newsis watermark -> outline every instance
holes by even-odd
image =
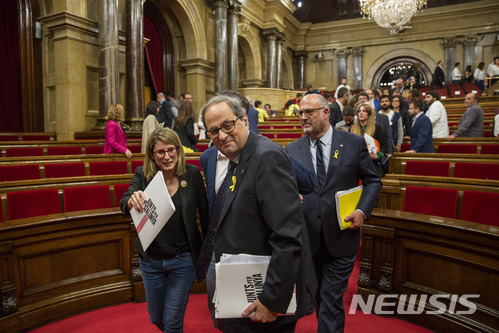
[[[447,313],[451,314],[468,315],[473,314],[477,309],[476,304],[470,301],[470,299],[479,298],[479,294],[465,294],[461,296],[454,294],[439,294],[429,295],[423,294],[419,295],[415,294],[410,295],[404,294],[383,294],[377,296],[373,294],[368,295],[366,302],[361,295],[354,294],[349,310],[349,314],[355,314],[357,307],[365,314],[388,315],[392,315],[397,314],[401,315],[412,314],[442,314]],[[427,303],[437,310],[425,310]],[[456,311],[456,305],[459,304],[463,309]]]

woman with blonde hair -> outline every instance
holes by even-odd
[[[383,128],[375,123],[375,115],[369,104],[365,103],[359,105],[357,109],[357,120],[350,129],[350,132],[362,136],[366,134],[372,137],[379,144],[375,145],[378,147],[376,154],[373,150],[370,151],[370,155],[376,169],[381,178],[384,176],[383,167],[381,163],[386,157],[388,150],[388,143]]]
[[[149,136],[157,129],[160,127],[156,117],[158,113],[160,108],[160,104],[155,101],[150,101],[146,107],[145,116],[142,129],[141,153],[145,153],[148,140]]]
[[[120,208],[129,218],[132,207],[141,212],[145,209],[146,196],[143,191],[158,172],[162,172],[168,193],[176,210],[148,248],[144,251],[139,239],[135,243],[140,257],[139,262],[142,274],[150,320],[163,332],[183,332],[183,322],[190,291],[195,279],[195,266],[202,244],[202,234],[206,235],[209,220],[208,213],[208,202],[204,182],[198,167],[185,163],[185,155],[182,149],[180,139],[174,131],[168,128],[158,128],[149,138],[143,167],[137,168],[127,191],[120,200]],[[202,232],[201,233],[195,220],[198,212]]]
[[[132,158],[132,153],[126,146],[126,135],[122,129],[121,125],[125,118],[123,106],[119,104],[112,104],[108,110],[108,119],[105,130],[105,137],[104,154],[123,153],[128,158]]]

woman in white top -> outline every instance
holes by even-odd
[[[452,72],[452,83],[460,83],[461,78],[462,74],[460,72],[460,62],[456,62],[455,65],[455,66]]]
[[[484,86],[485,78],[484,62],[480,62],[478,66],[475,70],[474,75],[474,82],[477,87],[482,91],[486,90]]]
[[[157,101],[150,101],[146,107],[145,114],[144,122],[143,123],[142,134],[141,153],[145,153],[147,149],[147,142],[151,133],[153,133],[156,129],[160,127],[156,117],[159,111],[160,105]]]

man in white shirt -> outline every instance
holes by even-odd
[[[456,62],[455,65],[455,66],[452,72],[452,83],[459,83],[461,79],[462,74],[460,72],[460,62]]]
[[[499,114],[497,114],[494,118],[494,134],[493,132],[494,137],[499,137]]]
[[[344,76],[341,80],[341,83],[336,89],[334,97],[336,100],[338,97],[338,93],[340,89],[344,87],[348,89],[348,91],[349,93],[351,89],[349,85],[347,85],[347,80]]]
[[[425,98],[425,102],[430,106],[426,114],[429,118],[432,124],[433,130],[433,138],[447,138],[449,135],[449,131],[446,110],[442,103],[440,102],[438,93],[434,90],[431,90],[426,93]]]

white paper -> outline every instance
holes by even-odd
[[[162,172],[158,171],[147,187],[144,191],[146,197],[145,208],[143,212],[139,213],[136,209],[132,208],[130,212],[132,218],[144,251],[146,250],[162,229],[166,224],[175,211],[175,207],[168,192]]]
[[[258,295],[262,292],[271,256],[256,256],[244,254],[240,255],[234,255],[222,254],[220,262],[216,264],[216,289],[214,298],[216,318],[242,318],[242,313],[251,303],[257,299]],[[287,310],[287,314],[294,314],[296,310],[296,291],[294,290],[293,295]]]
[[[368,150],[370,154],[375,153],[373,154],[377,154],[377,148],[375,144],[374,139],[373,137],[367,134],[364,134],[365,142],[366,140]]]

